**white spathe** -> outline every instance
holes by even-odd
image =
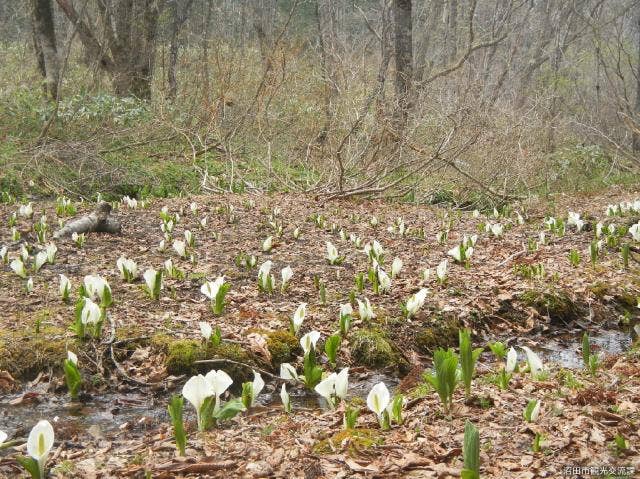
[[[211,300],[215,300],[220,288],[224,283],[224,276],[219,276],[214,282],[208,281],[203,284],[200,289],[201,293]]]
[[[374,313],[371,305],[369,300],[365,296],[364,301],[356,300],[358,304],[358,308],[360,319],[366,321],[372,319],[376,317]]]
[[[217,400],[228,388],[233,382],[232,378],[223,370],[211,370],[206,374],[205,378],[212,388]]]
[[[523,345],[522,349],[525,351],[527,358],[527,362],[532,375],[536,375],[544,369],[543,363],[539,356],[528,347]]]
[[[300,343],[305,355],[313,348],[315,349],[317,342],[320,337],[320,332],[316,331],[311,331],[303,336],[300,340]]]
[[[516,350],[512,347],[510,347],[510,348],[507,355],[505,369],[507,373],[512,373],[515,369],[517,362],[517,354]]]
[[[390,402],[390,394],[388,389],[383,382],[379,382],[372,388],[367,397],[367,405],[371,411],[373,411],[376,415],[381,416],[386,409]]]
[[[203,338],[207,341],[209,341],[211,337],[213,332],[212,327],[209,323],[203,322],[199,322],[200,331]]]
[[[44,467],[54,443],[54,431],[52,426],[48,420],[41,420],[31,430],[27,440],[27,451],[30,456],[38,462],[41,477],[45,478]]]
[[[297,334],[305,318],[306,314],[306,309],[307,303],[301,303],[298,307],[294,314],[293,319],[294,332]]]

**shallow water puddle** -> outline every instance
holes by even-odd
[[[40,419],[47,419],[72,430],[85,430],[95,436],[106,434],[111,435],[120,433],[135,436],[139,436],[161,424],[170,422],[167,409],[170,394],[156,396],[135,392],[131,394],[117,394],[111,393],[93,396],[84,402],[71,402],[66,394],[53,394],[25,391],[17,394],[0,396],[0,428],[9,434],[9,437],[26,437],[31,427]],[[399,379],[378,373],[357,375],[349,383],[349,397],[365,398],[374,384],[383,381],[391,390],[399,383]],[[294,410],[297,408],[325,410],[329,407],[318,395],[299,386],[295,388],[288,387]],[[258,402],[260,406],[280,409],[279,385],[275,390],[261,394]],[[192,420],[193,408],[185,400],[185,420]]]
[[[571,331],[562,333],[554,337],[539,338],[537,345],[530,347],[542,357],[543,361],[553,363],[565,368],[574,369],[579,369],[584,367],[582,355],[582,331]],[[632,334],[632,328],[601,330],[591,334],[590,341],[592,353],[605,355],[615,355],[623,353],[628,350],[633,341]]]

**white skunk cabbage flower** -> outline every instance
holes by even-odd
[[[191,377],[184,385],[182,391],[182,395],[192,404],[196,411],[199,430],[204,430],[204,422],[201,416],[201,409],[206,399],[214,395],[214,391],[212,386],[208,380],[203,376],[199,374],[199,375]]]
[[[503,235],[504,229],[502,224],[498,223],[494,224],[493,223],[490,227],[491,232],[494,236],[499,237]]]
[[[424,304],[427,295],[429,291],[425,288],[423,288],[409,298],[406,303],[407,317],[409,318],[417,313],[417,312]]]
[[[42,266],[48,262],[48,256],[46,251],[39,251],[36,255],[34,263],[34,268],[36,272],[40,270]]]
[[[388,389],[383,382],[379,382],[371,389],[367,397],[367,405],[372,412],[373,412],[380,418],[388,406],[390,402],[390,394]]]
[[[335,407],[337,400],[346,398],[348,387],[348,368],[344,368],[338,373],[332,373],[323,380],[314,388],[316,392],[326,400],[333,407]]]
[[[568,215],[567,224],[576,226],[577,231],[580,232],[585,224],[583,220],[580,218],[580,214],[578,213],[572,212],[568,212]]]
[[[403,263],[401,259],[396,257],[393,261],[392,263],[391,272],[391,277],[394,278],[399,274],[403,266]]]
[[[286,389],[286,384],[284,383],[283,382],[280,393],[280,397],[282,402],[283,408],[286,413],[290,413],[292,410],[290,395],[288,393]]]
[[[41,478],[46,478],[45,465],[54,443],[54,431],[52,426],[48,420],[41,420],[33,427],[28,437],[27,444],[27,451],[30,456],[37,461],[39,468]]]
[[[327,241],[326,244],[326,249],[327,253],[326,258],[329,262],[332,265],[337,264],[341,261],[341,257],[340,257],[337,249],[332,243]]]
[[[447,272],[448,260],[445,259],[439,263],[436,269],[436,274],[438,281],[443,282],[445,281],[447,274]]]
[[[78,364],[78,358],[76,354],[71,351],[67,351],[67,356],[69,361],[76,365]]]
[[[26,205],[20,205],[19,210],[19,215],[28,218],[32,218],[34,213],[33,207],[32,206],[32,202],[30,202]]]
[[[273,275],[270,274],[271,269],[273,262],[267,259],[260,267],[258,273],[258,278],[260,285],[264,290],[268,290],[270,281],[273,286],[274,280]]]
[[[209,341],[212,335],[213,331],[212,327],[209,323],[203,322],[199,322],[199,326],[202,337],[207,341]]]
[[[293,324],[294,334],[298,333],[306,315],[306,309],[307,303],[301,303],[298,307],[295,312],[292,320]]]
[[[85,290],[89,298],[94,299],[99,298],[101,302],[106,300],[105,298],[111,298],[111,289],[108,283],[105,279],[98,275],[86,275],[84,278],[84,284]]]
[[[252,391],[251,406],[254,406],[257,398],[264,387],[265,383],[261,376],[261,374],[253,370],[254,378],[252,384]]]
[[[223,370],[211,370],[206,374],[205,378],[211,387],[215,396],[216,400],[216,405],[218,404],[219,398],[229,387],[233,382],[232,378]]]
[[[356,300],[358,304],[358,310],[360,318],[364,321],[370,320],[376,317],[374,313],[371,305],[369,300],[365,296],[364,301]]]
[[[543,363],[539,356],[528,347],[523,345],[522,349],[526,352],[527,361],[531,374],[535,376],[544,369]]]
[[[116,265],[120,273],[122,279],[126,281],[132,281],[137,277],[138,273],[138,269],[137,264],[133,260],[125,258],[126,257],[122,256],[117,260]]]
[[[219,276],[214,282],[208,281],[203,284],[200,289],[201,293],[211,300],[215,300],[220,288],[224,283],[224,276]]]
[[[311,349],[316,347],[317,342],[320,337],[320,332],[316,331],[311,331],[303,336],[300,340],[300,344],[303,350],[305,355],[308,354]]]
[[[297,373],[295,369],[291,364],[287,363],[282,363],[280,367],[280,376],[282,379],[289,380],[298,380],[299,378]]]
[[[18,258],[13,260],[10,264],[10,268],[14,271],[15,274],[24,279],[28,278],[27,277],[27,271],[23,262],[20,258]]]
[[[293,276],[293,271],[291,267],[287,266],[281,270],[282,285],[281,288],[283,292],[286,288],[289,282]]]
[[[71,290],[71,283],[69,279],[63,274],[59,274],[59,292],[62,298],[62,299],[66,301],[69,297]]]
[[[508,352],[507,356],[506,361],[505,371],[508,373],[512,373],[514,371],[517,364],[517,354],[516,350],[512,347],[511,347]]]
[[[391,279],[386,273],[384,270],[378,267],[377,269],[377,273],[379,284],[379,288],[381,292],[386,292],[390,291],[392,284]]]
[[[272,249],[273,245],[273,236],[269,236],[264,240],[262,244],[262,248],[263,252],[268,252]]]
[[[184,241],[178,240],[174,240],[172,246],[179,256],[183,258],[186,257],[186,244]]]
[[[632,225],[628,230],[634,241],[640,241],[640,222],[637,223]]]
[[[81,320],[84,325],[91,324],[95,324],[99,322],[101,318],[102,314],[100,307],[89,298],[85,298],[83,307],[81,313]]]
[[[50,264],[54,264],[56,255],[58,249],[56,245],[54,243],[50,243],[46,246],[46,250],[47,260]]]

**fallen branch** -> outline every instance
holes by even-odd
[[[71,221],[61,229],[54,233],[53,237],[57,239],[62,237],[71,235],[75,233],[79,234],[93,232],[103,232],[113,234],[121,234],[121,226],[120,222],[110,216],[111,209],[111,205],[105,202],[101,202],[95,211],[78,219]]]

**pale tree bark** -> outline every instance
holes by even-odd
[[[395,77],[395,92],[396,100],[395,125],[398,134],[401,134],[406,125],[408,114],[412,106],[413,76],[413,55],[412,32],[412,4],[411,0],[393,0],[394,25],[395,35],[395,64],[396,68]]]
[[[168,86],[167,97],[171,100],[175,99],[177,92],[177,62],[180,45],[179,36],[182,27],[187,19],[193,0],[180,1],[178,0],[170,0],[169,7],[171,20],[170,31],[170,35],[169,58],[167,72],[167,82]]]
[[[58,56],[52,6],[51,0],[31,0],[34,41],[39,68],[44,77],[44,88],[46,95],[52,99],[58,98],[58,86],[60,71],[60,62]]]
[[[155,51],[159,12],[158,0],[95,0],[98,14],[97,18],[87,20],[79,16],[70,0],[56,0],[58,4],[69,20],[77,25],[78,35],[89,57],[96,61],[101,69],[110,75],[115,94],[121,96],[133,96],[148,100],[151,96],[151,86],[155,63]],[[104,33],[105,41],[97,38],[95,24],[99,26]]]
[[[458,52],[457,44],[458,42],[457,34],[458,14],[458,4],[457,0],[449,0],[447,20],[447,30],[445,38],[446,39],[445,58],[446,58],[445,63],[452,63],[456,59]]]
[[[323,81],[324,85],[324,98],[325,122],[317,139],[321,144],[325,141],[330,130],[333,119],[334,111],[334,105],[339,93],[338,84],[336,59],[337,47],[336,14],[334,0],[316,0],[316,15],[318,30],[318,38],[320,49]]]
[[[636,66],[635,78],[636,82],[636,95],[634,108],[636,116],[636,123],[640,122],[640,62],[639,60]],[[636,41],[637,43],[637,54],[640,59],[640,7],[638,7],[639,10],[636,17],[637,37]],[[634,129],[633,136],[633,150],[634,154],[638,154],[640,151],[640,136],[637,131],[637,129]]]

